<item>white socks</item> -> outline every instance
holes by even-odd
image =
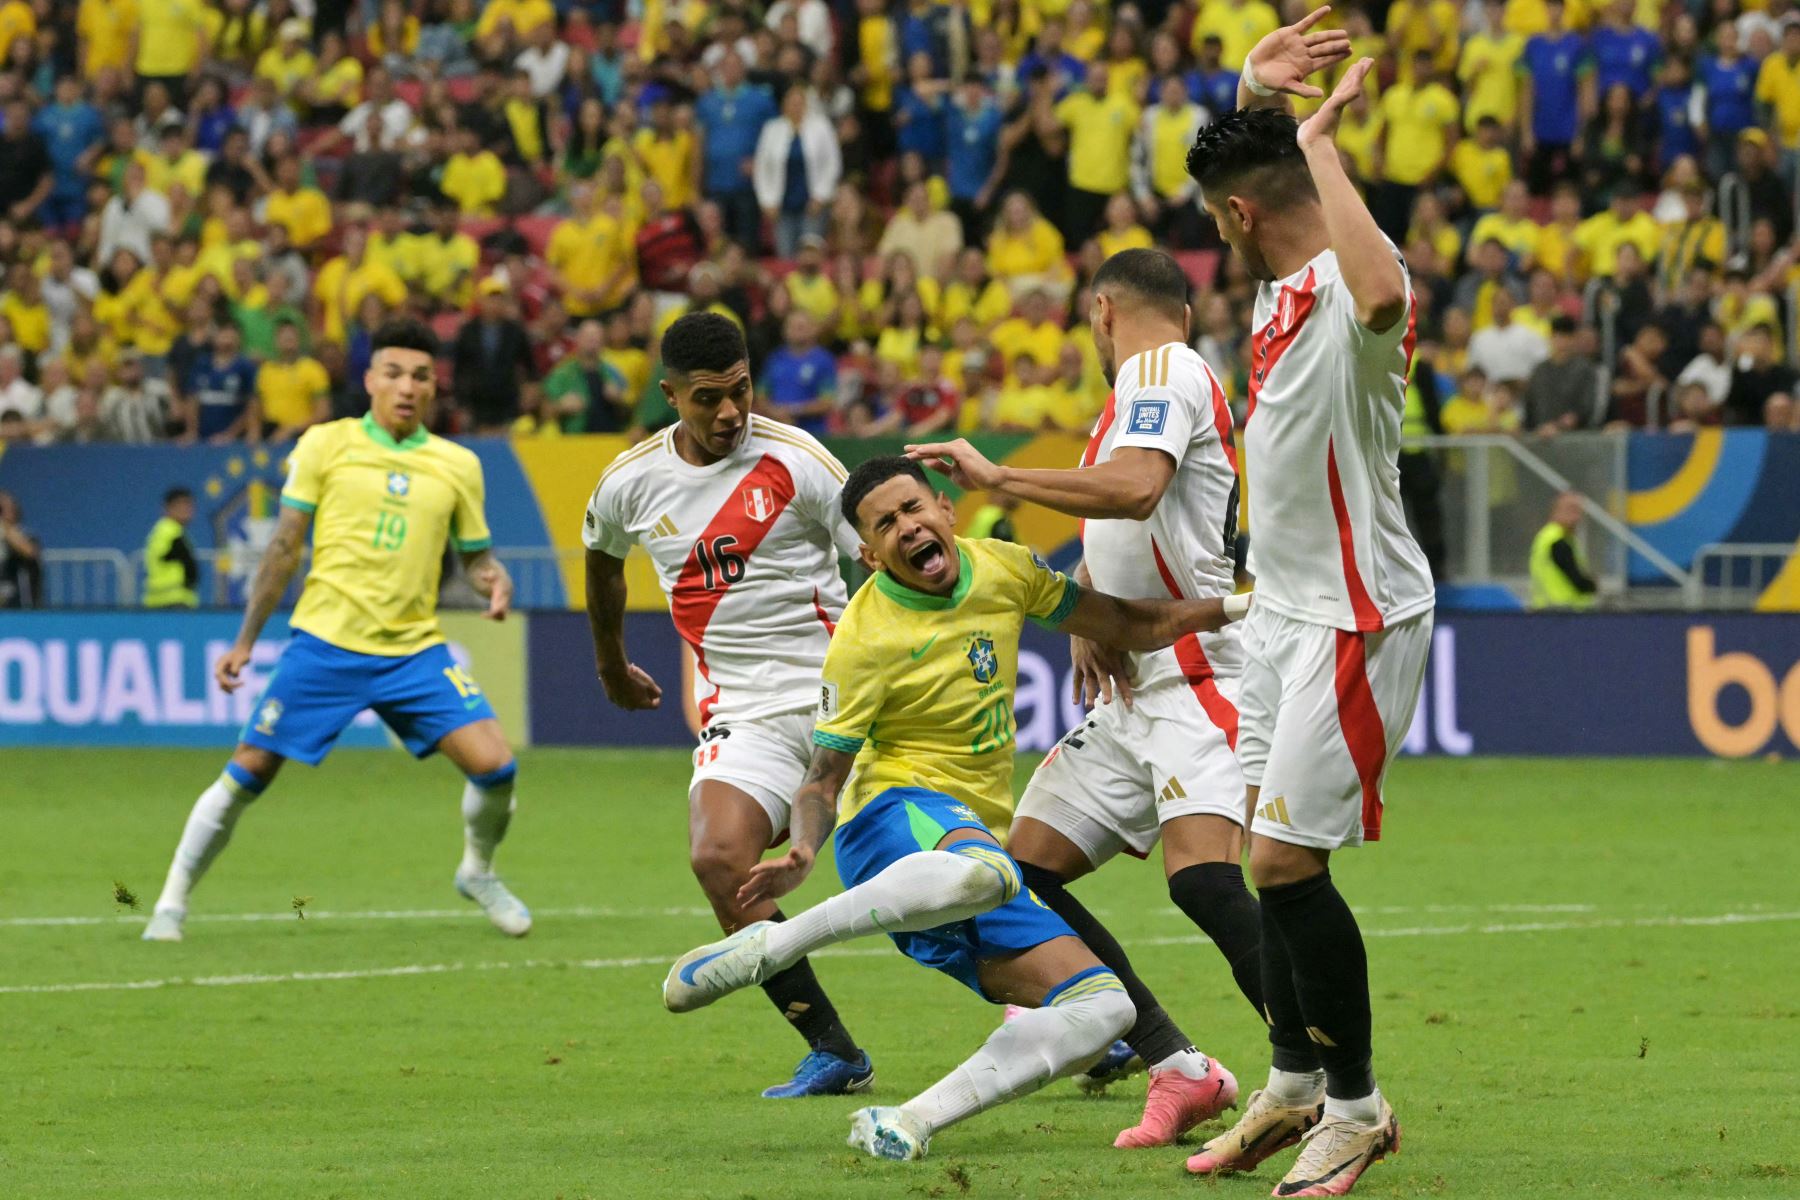
[[[1188,1078],[1197,1080],[1203,1078],[1210,1069],[1210,1059],[1195,1048],[1190,1047],[1170,1055],[1149,1067],[1150,1072],[1176,1071]]]
[[[1035,1091],[1053,1079],[1089,1063],[1132,1025],[1136,1011],[1116,976],[1102,967],[1080,974],[1056,992],[1047,1006],[1022,1013],[995,1030],[977,1052],[936,1084],[902,1106],[934,1132],[1000,1103]]]
[[[264,785],[235,764],[228,764],[225,772],[200,795],[191,811],[176,850],[162,891],[155,905],[157,912],[170,911],[185,914],[190,891],[228,842],[239,816],[260,793]]]
[[[514,787],[516,764],[511,762],[499,770],[485,775],[470,777],[465,786],[461,805],[465,828],[465,848],[458,874],[479,876],[492,874],[492,861],[496,847],[505,836],[516,802]]]
[[[1323,1071],[1305,1072],[1290,1072],[1271,1067],[1266,1090],[1270,1096],[1285,1105],[1294,1106],[1310,1103],[1316,1103],[1324,1088],[1325,1079]]]
[[[984,842],[958,842],[955,849],[907,854],[868,880],[777,924],[768,932],[766,946],[778,972],[821,947],[873,934],[921,931],[967,919],[1002,905],[1018,894],[1023,885],[1016,865],[1004,852]]]
[[[1380,1119],[1382,1097],[1378,1089],[1363,1098],[1343,1100],[1327,1096],[1325,1106],[1325,1115],[1350,1120],[1366,1126],[1375,1125]]]

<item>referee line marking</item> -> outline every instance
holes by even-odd
[[[131,980],[0,985],[0,995],[153,990],[176,986],[217,987],[347,981],[474,972],[498,972],[540,969],[613,970],[667,965],[674,959],[669,955],[564,960],[534,959],[507,961],[427,963],[368,968],[262,974],[250,973]],[[1565,932],[1625,928],[1705,927],[1800,921],[1800,911],[1629,918],[1579,921],[1472,924],[1364,930],[1366,938],[1389,938]],[[835,958],[891,956],[895,951],[886,947],[827,948],[816,955]],[[1198,936],[1133,939],[1132,945],[1164,946],[1203,943],[1208,939]]]

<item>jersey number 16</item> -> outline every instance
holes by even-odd
[[[701,568],[704,586],[708,591],[731,587],[743,578],[746,570],[746,560],[741,556],[732,552],[739,539],[730,535],[721,535],[710,540],[702,539],[696,542],[695,553]]]

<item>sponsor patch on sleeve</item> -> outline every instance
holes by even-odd
[[[1136,435],[1160,435],[1164,431],[1169,405],[1169,401],[1158,399],[1147,399],[1134,402],[1131,408],[1127,426],[1128,433]]]
[[[839,692],[837,684],[827,681],[822,683],[820,699],[815,720],[822,721],[827,721],[837,714],[839,707]]]

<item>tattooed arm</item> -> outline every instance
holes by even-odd
[[[739,903],[744,906],[780,897],[796,889],[810,873],[818,852],[836,827],[836,799],[854,764],[855,754],[815,745],[807,774],[793,799],[790,818],[791,850],[785,855],[756,864],[738,895]]]
[[[259,565],[241,627],[234,645],[215,665],[215,679],[222,690],[229,693],[241,686],[240,674],[249,661],[254,644],[268,618],[279,604],[298,566],[312,517],[311,513],[285,504],[280,507],[277,527]]]

